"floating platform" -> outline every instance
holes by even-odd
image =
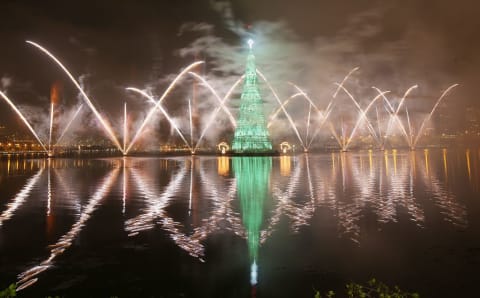
[[[231,152],[227,152],[224,154],[218,153],[215,155],[224,156],[235,156],[233,157],[240,156],[244,156],[248,157],[253,156],[279,156],[282,154],[278,151],[271,151],[267,152],[245,152],[241,153]]]

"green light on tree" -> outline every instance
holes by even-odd
[[[256,70],[255,59],[252,50],[253,41],[249,39],[249,52],[247,58],[246,68],[243,89],[241,96],[239,115],[232,145],[232,150],[236,153],[263,153],[272,151],[272,145],[266,125],[265,117],[263,111],[263,101],[258,86],[258,82]]]

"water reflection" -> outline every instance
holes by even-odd
[[[0,218],[0,228],[3,223],[12,217],[17,209],[22,205],[30,194],[31,190],[37,183],[40,177],[43,172],[43,168],[39,169],[35,175],[29,179],[25,185],[17,195],[13,198],[12,202],[7,204],[7,209],[1,213]]]
[[[43,261],[38,265],[32,267],[23,272],[18,275],[17,290],[19,291],[34,284],[39,279],[35,277],[52,266],[55,258],[64,253],[65,250],[71,246],[73,241],[78,235],[86,224],[89,219],[98,206],[101,201],[109,191],[113,184],[118,173],[118,169],[115,169],[110,172],[106,178],[104,178],[99,187],[90,199],[88,203],[83,210],[81,215],[78,220],[67,233],[62,236],[56,243],[50,246],[50,254],[48,258]]]
[[[55,204],[63,204],[76,212],[76,220],[69,230],[48,247],[49,257],[18,275],[18,285],[20,290],[35,283],[39,275],[52,266],[55,259],[71,246],[103,200],[117,184],[119,191],[118,200],[124,220],[123,229],[130,238],[157,227],[165,233],[176,246],[198,261],[206,262],[205,247],[207,238],[220,231],[231,233],[245,240],[248,247],[251,285],[257,285],[258,259],[260,247],[281,227],[280,222],[285,222],[293,233],[300,233],[302,228],[312,224],[312,219],[319,209],[330,212],[338,228],[338,236],[361,244],[365,218],[373,219],[380,230],[384,224],[409,220],[421,229],[428,224],[428,214],[433,210],[446,222],[461,230],[468,225],[466,204],[452,189],[453,182],[464,179],[477,192],[479,181],[478,163],[480,152],[470,149],[457,153],[445,149],[440,151],[425,150],[414,152],[393,151],[356,153],[339,153],[274,157],[195,157],[164,159],[119,158],[100,162],[105,165],[106,175],[93,185],[77,186],[72,181],[82,181],[83,169],[100,166],[98,161],[86,159],[8,160],[0,164],[0,183],[5,184],[11,178],[21,174],[27,177],[25,184],[2,208],[0,215],[0,228],[6,228],[5,223],[26,206],[34,188],[44,193],[48,240],[52,237],[55,223]],[[184,215],[180,217],[168,207],[183,201]],[[82,203],[81,193],[95,185],[92,194],[83,195],[89,199]],[[131,205],[130,201],[142,201],[141,205]]]
[[[282,176],[290,176],[291,174],[291,156],[287,155],[282,155],[284,156],[280,156],[280,172]]]
[[[233,157],[233,169],[237,183],[237,197],[239,198],[241,205],[242,221],[246,231],[251,267],[251,285],[257,285],[258,253],[260,242],[260,233],[263,220],[264,207],[265,201],[269,193],[270,178],[270,174],[272,166],[272,161],[271,157]]]
[[[224,176],[228,176],[230,172],[230,160],[228,157],[224,156],[221,156],[217,158],[218,170],[218,174]]]
[[[470,156],[470,151],[471,150],[467,149],[465,155],[466,153],[466,159],[467,165],[468,177],[470,181],[471,179],[471,173]]]
[[[162,191],[156,188],[155,177],[151,175],[147,176],[141,173],[136,169],[132,167],[131,174],[142,196],[144,196],[149,204],[144,213],[126,221],[125,225],[125,229],[129,234],[129,236],[136,236],[141,232],[151,229],[158,224],[164,230],[170,234],[170,238],[181,248],[188,252],[191,256],[199,258],[204,255],[204,246],[200,243],[201,235],[188,236],[182,232],[182,224],[174,220],[168,214],[165,209],[168,207],[175,193],[179,191],[185,179],[188,169],[192,169],[192,167],[181,166],[170,181],[166,188]]]
[[[293,173],[286,182],[280,179],[274,179],[272,187],[272,191],[275,207],[270,218],[266,229],[262,231],[261,243],[265,242],[270,235],[271,235],[282,216],[288,217],[291,221],[290,226],[294,232],[298,231],[299,227],[306,224],[313,214],[314,208],[314,201],[313,186],[310,172],[309,161],[309,155],[303,155],[305,156],[295,157],[296,160]],[[299,189],[308,189],[308,201],[300,201],[297,195]],[[307,182],[306,186],[301,183],[306,181]]]

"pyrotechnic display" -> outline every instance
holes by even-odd
[[[478,261],[480,257],[480,113],[478,74],[480,62],[479,3],[468,0],[453,3],[443,0],[431,2],[391,0],[299,1],[268,0],[124,1],[51,1],[2,1],[1,7],[0,88],[0,297],[401,297],[474,297],[478,291]]]
[[[345,86],[350,76],[360,68],[354,67],[340,83],[334,82],[337,88],[330,101],[324,109],[319,108],[306,92],[293,83],[288,82],[297,93],[282,101],[275,90],[268,82],[266,78],[255,66],[255,57],[253,53],[253,40],[249,38],[248,43],[250,53],[247,59],[246,74],[238,78],[222,99],[217,92],[204,77],[190,71],[205,62],[199,60],[189,65],[178,74],[158,100],[144,90],[128,86],[126,90],[136,92],[153,104],[137,131],[132,132],[133,138],[128,144],[126,138],[128,134],[127,111],[125,103],[123,133],[123,147],[109,122],[93,104],[85,91],[64,65],[49,51],[35,42],[26,41],[47,55],[62,69],[83,97],[84,101],[93,113],[107,136],[120,153],[127,155],[138,141],[154,115],[160,111],[188,151],[194,154],[211,125],[215,123],[218,112],[223,111],[230,121],[230,129],[236,129],[232,147],[237,153],[274,152],[267,129],[283,115],[290,127],[291,133],[295,135],[299,147],[308,152],[315,140],[322,141],[317,135],[325,130],[335,139],[340,150],[347,151],[352,142],[363,129],[371,140],[367,148],[385,149],[385,144],[394,130],[405,138],[405,143],[411,150],[415,148],[428,122],[443,99],[457,84],[451,85],[440,95],[426,115],[412,115],[421,125],[417,128],[412,126],[406,100],[407,96],[417,85],[411,86],[397,104],[387,97],[388,91],[382,91],[372,86],[378,93],[363,109],[359,102]],[[161,106],[163,102],[187,74],[199,81],[209,90],[216,101],[214,105],[215,109],[205,127],[200,128],[202,132],[194,146],[193,126],[190,113],[178,122],[190,121],[190,128],[182,133],[175,119]],[[48,141],[42,142],[26,118],[9,98],[3,92],[1,95],[25,123],[48,154],[53,156],[52,137],[54,114],[54,106],[59,96],[58,85],[53,85],[51,94],[50,125]],[[307,118],[304,125],[305,131],[302,138],[300,130],[299,119],[294,119],[287,109],[287,104],[296,97],[307,101]],[[262,78],[279,105],[265,117],[263,114],[263,104],[258,85],[258,77]],[[240,111],[240,119],[241,127],[237,129],[237,121],[227,105],[235,89],[243,81],[242,104]],[[335,100],[341,91],[351,100],[351,110],[357,115],[348,123],[343,122],[343,118],[351,116],[335,110]],[[59,140],[66,133],[72,121],[77,117],[81,105],[69,121]],[[184,136],[190,134],[190,143]],[[370,113],[374,106],[376,113]],[[315,131],[310,135],[311,126]],[[191,106],[189,101],[188,108],[191,112]],[[404,120],[399,116],[405,115]],[[256,99],[243,99],[251,97]],[[183,110],[180,115],[185,115]],[[312,108],[314,116],[312,120]],[[46,149],[44,142],[48,144]]]

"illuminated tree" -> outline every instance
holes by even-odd
[[[240,108],[239,115],[232,145],[233,152],[238,153],[264,153],[272,151],[272,146],[266,124],[265,116],[263,112],[263,101],[257,84],[258,82],[256,70],[255,59],[252,50],[253,41],[249,40],[250,49],[248,54],[243,89],[241,96]]]

